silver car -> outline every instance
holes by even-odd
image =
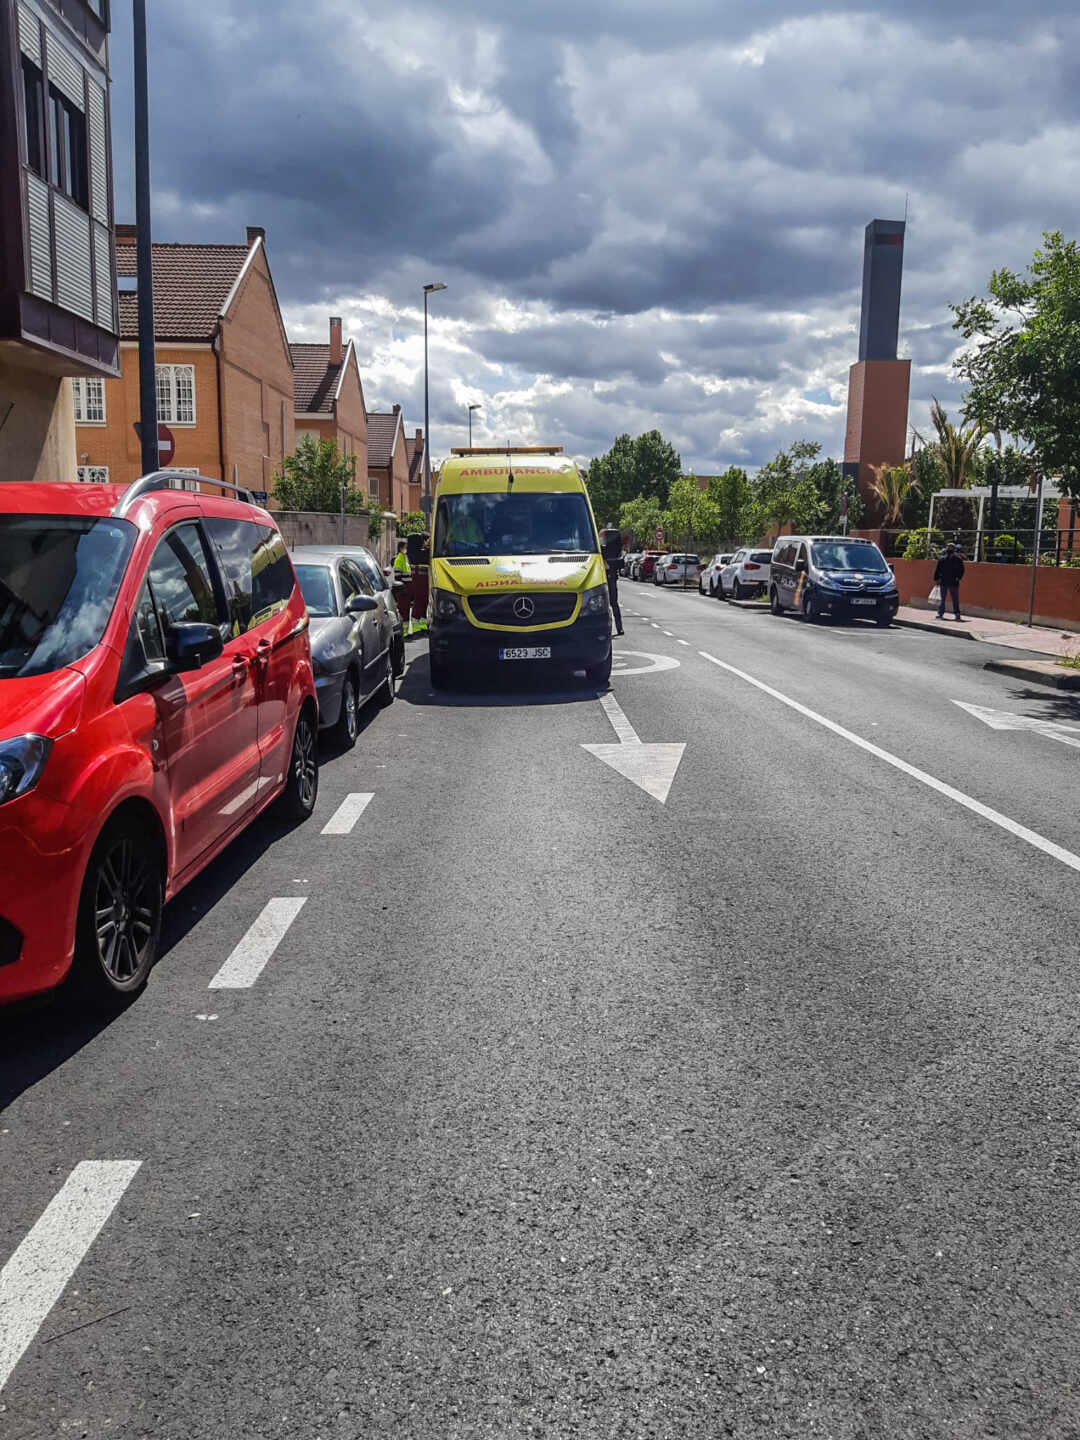
[[[342,746],[351,747],[357,740],[360,708],[376,695],[384,705],[394,700],[394,671],[380,606],[369,581],[354,559],[316,547],[299,547],[292,551],[292,561],[310,618],[310,641],[321,729],[333,729]]]
[[[402,620],[393,594],[391,582],[370,550],[361,546],[308,545],[301,548],[310,555],[341,557],[353,560],[369,581],[380,608],[384,637],[390,649],[395,678],[403,673],[405,662],[405,641]]]

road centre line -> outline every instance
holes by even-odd
[[[745,672],[701,650],[700,657],[740,678],[805,717],[937,792],[1074,870],[1080,873],[1080,856],[1070,851],[940,780],[859,736]]]
[[[678,641],[679,644],[689,647],[690,642],[688,642],[683,639],[679,638]]]
[[[306,902],[307,897],[272,898],[208,985],[210,989],[241,989],[253,986]]]
[[[357,792],[348,795],[320,832],[324,835],[349,835],[354,827],[374,797],[373,793],[363,793]]]
[[[139,1161],[81,1161],[75,1168],[0,1272],[0,1391],[64,1290],[143,1162]]]

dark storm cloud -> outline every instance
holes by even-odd
[[[529,426],[564,436],[579,453],[606,447],[616,429],[659,424],[700,470],[731,456],[754,464],[799,434],[841,445],[847,367],[853,357],[862,227],[872,215],[910,215],[903,312],[905,352],[913,359],[913,419],[920,423],[931,392],[957,400],[947,372],[955,345],[946,303],[981,289],[995,265],[1024,265],[1045,226],[1080,229],[1079,25],[1073,0],[982,0],[835,1],[821,12],[795,0],[716,4],[714,0],[553,0],[533,6],[483,0],[382,11],[345,0],[313,0],[305,7],[221,0],[212,8],[178,3],[153,9],[152,58],[156,232],[160,238],[239,239],[247,222],[266,226],[275,278],[294,330],[321,335],[327,308],[343,309],[362,352],[368,390],[417,414],[420,358],[415,342],[420,283],[438,276],[451,284],[433,313],[434,423],[458,425],[466,398],[483,398],[484,439]],[[128,34],[117,6],[113,56],[118,210],[130,215]]]

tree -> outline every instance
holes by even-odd
[[[710,479],[709,494],[717,508],[716,546],[722,550],[732,550],[751,537],[750,526],[753,495],[750,483],[745,471],[732,465],[722,475]]]
[[[623,504],[641,497],[657,499],[662,509],[666,505],[671,484],[680,477],[681,461],[678,453],[655,429],[633,440],[628,434],[618,436],[609,452],[591,461],[585,478],[593,508],[599,522],[604,525],[618,515]]]
[[[662,507],[669,503],[670,489],[681,478],[681,459],[677,451],[665,440],[658,430],[652,430],[638,437],[634,444],[634,459],[636,494],[657,497]]]
[[[345,490],[345,509],[350,514],[366,509],[365,497],[355,489],[355,458],[341,455],[335,442],[304,435],[297,445],[294,454],[285,456],[274,482],[274,498],[279,509],[337,513],[341,507],[341,494]]]
[[[882,505],[884,522],[887,527],[900,526],[905,505],[911,492],[918,489],[918,482],[909,465],[882,465],[871,467],[874,478],[869,488]]]
[[[427,532],[428,528],[427,520],[422,511],[410,512],[398,520],[397,527],[397,538],[403,538],[412,534],[423,534]]]
[[[671,544],[706,545],[713,543],[719,526],[719,509],[716,502],[707,492],[702,490],[695,476],[691,474],[675,481],[670,487],[665,527]]]
[[[1075,241],[1066,242],[1060,231],[1047,232],[1024,276],[1003,268],[991,274],[988,299],[973,297],[953,307],[954,326],[972,346],[956,361],[956,372],[969,386],[964,412],[988,430],[997,429],[1025,440],[1041,473],[1060,476],[1064,492],[1080,499],[1080,252]]]
[[[653,497],[638,497],[623,504],[619,511],[619,524],[622,531],[631,533],[634,543],[644,549],[651,548],[654,544],[656,530],[663,524],[661,508],[658,500]]]
[[[964,420],[958,428],[948,420],[947,414],[936,397],[932,397],[931,419],[936,435],[935,445],[944,488],[967,489],[975,477],[976,458],[988,431],[980,420],[973,418]]]

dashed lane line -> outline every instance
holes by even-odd
[[[209,984],[209,989],[241,989],[253,986],[306,902],[307,896],[271,899]]]
[[[374,797],[373,793],[352,793],[347,796],[320,832],[324,835],[349,835]]]
[[[2,1389],[141,1166],[142,1161],[82,1161],[76,1167],[0,1272],[0,1385]]]
[[[848,730],[745,672],[701,650],[701,657],[750,684],[805,717],[959,805],[1002,829],[1074,870],[1080,872],[1080,856],[1068,850],[1043,836]]]
[[[683,639],[679,638],[677,642],[681,645],[689,647],[690,642],[688,642]]]

